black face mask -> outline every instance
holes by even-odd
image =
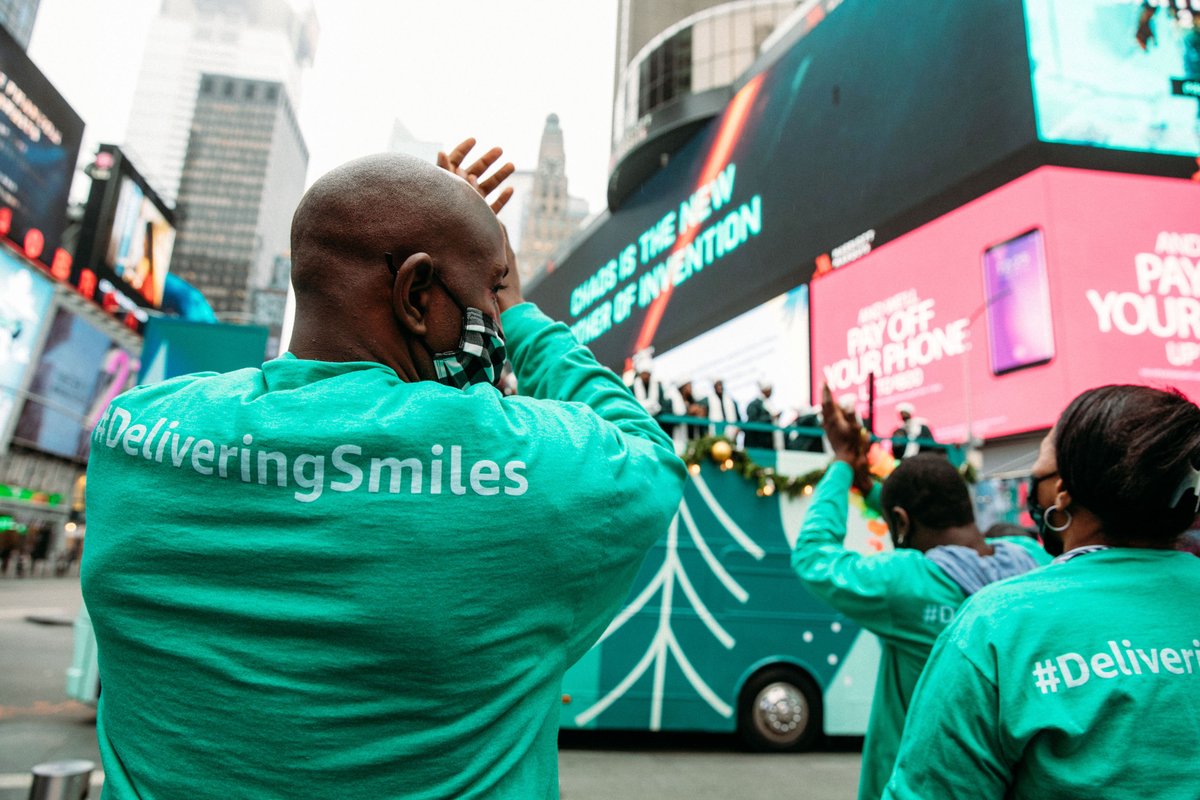
[[[1054,556],[1061,555],[1063,551],[1063,542],[1059,533],[1049,528],[1046,523],[1047,509],[1039,504],[1037,497],[1038,489],[1042,481],[1055,477],[1058,473],[1054,472],[1040,477],[1030,475],[1027,497],[1027,509],[1035,525],[1047,552]]]

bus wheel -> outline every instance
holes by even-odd
[[[776,665],[758,672],[748,680],[739,697],[738,716],[738,732],[744,744],[753,751],[805,751],[813,745],[821,729],[821,696],[815,684],[807,674],[795,667]]]

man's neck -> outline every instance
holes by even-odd
[[[303,323],[298,320],[294,329],[288,352],[301,359],[338,363],[360,361],[379,363],[391,368],[403,382],[414,382],[422,380],[410,354],[399,348],[388,348],[375,341],[327,333],[330,327]]]

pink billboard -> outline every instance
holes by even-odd
[[[813,401],[826,381],[836,396],[855,394],[865,412],[870,374],[875,376],[877,434],[891,433],[898,403],[911,402],[941,441],[962,441],[969,427],[975,436],[991,438],[1049,427],[1075,393],[1114,381],[1177,388],[1193,399],[1200,398],[1200,186],[1190,181],[1047,167],[1035,171],[884,246],[856,262],[812,282]]]

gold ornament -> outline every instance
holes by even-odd
[[[728,441],[718,440],[712,446],[711,454],[714,459],[719,462],[723,462],[729,460],[734,452],[732,446]]]

